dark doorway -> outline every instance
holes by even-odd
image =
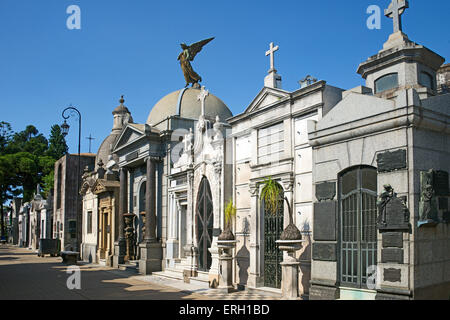
[[[367,268],[377,264],[377,238],[376,219],[377,209],[376,205],[377,197],[377,172],[375,168],[369,167],[356,167],[343,172],[339,177],[340,225],[340,277],[341,283],[352,287],[365,288],[367,283]]]
[[[282,274],[281,263],[283,259],[283,254],[275,242],[280,239],[281,234],[283,230],[284,212],[283,191],[281,186],[278,187],[281,189],[280,197],[276,214],[269,212],[263,202],[262,206],[264,217],[264,286],[281,289],[281,282]]]
[[[211,254],[208,249],[211,247],[213,230],[213,205],[211,191],[209,183],[206,177],[204,177],[201,182],[197,199],[196,216],[196,232],[199,255],[199,271],[208,271],[211,266],[212,259],[211,258]]]

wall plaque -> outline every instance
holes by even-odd
[[[448,210],[448,198],[446,197],[440,197],[438,198],[439,210]]]
[[[333,200],[336,195],[336,183],[334,182],[322,182],[324,183],[320,183],[316,184],[316,197],[318,201],[331,200]]]
[[[319,241],[336,241],[336,217],[337,201],[327,201],[325,202],[320,202],[314,203],[313,226],[313,234],[314,240]]]
[[[443,222],[446,223],[450,223],[450,211],[447,211],[443,213]]]
[[[337,260],[336,255],[336,244],[334,243],[328,243],[314,242],[312,248],[312,252],[313,260],[324,261],[335,261]]]
[[[435,194],[437,196],[448,196],[450,195],[449,188],[449,175],[447,172],[443,171],[434,171],[434,176],[433,178]]]
[[[387,249],[382,249],[381,252],[381,262],[384,263],[396,263],[403,264],[403,249],[397,248],[389,248]]]
[[[381,153],[377,155],[377,162],[378,172],[388,172],[396,170],[403,169],[407,167],[406,158],[406,150],[402,149],[403,150],[399,150],[392,152],[387,152]]]
[[[384,272],[384,281],[393,282],[401,282],[401,269],[389,268],[385,268],[383,274]]]
[[[139,151],[137,150],[133,152],[128,154],[129,155],[126,155],[125,159],[127,160],[125,161],[130,161],[136,159],[138,157],[139,153]]]
[[[391,247],[402,248],[403,248],[403,233],[401,232],[386,232],[382,234],[382,244],[383,248]]]

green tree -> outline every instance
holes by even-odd
[[[56,124],[51,127],[51,131],[49,139],[49,146],[47,151],[47,155],[51,157],[55,160],[58,160],[68,152],[68,146],[67,146],[65,138],[62,133],[61,128],[58,124]]]
[[[11,126],[9,123],[2,121],[0,123],[0,155],[2,155],[6,152],[6,148],[10,141],[12,137],[13,133]]]
[[[17,179],[16,170],[15,157],[12,155],[0,155],[0,202],[1,234],[1,238],[6,237],[6,232],[4,222],[4,203],[21,193],[16,189],[19,182]]]
[[[49,163],[49,158],[46,154],[48,147],[48,140],[32,125],[28,125],[25,130],[14,134],[5,149],[5,153],[13,156],[15,166],[16,178],[23,194],[24,201],[29,201],[31,200],[37,184],[42,182],[43,175],[48,174],[51,169]]]

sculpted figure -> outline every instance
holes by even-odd
[[[385,189],[380,195],[378,199],[377,204],[379,214],[378,219],[378,224],[383,225],[387,224],[386,223],[386,208],[387,204],[394,196],[394,191],[391,185],[387,184],[389,185],[384,185],[384,189]]]
[[[200,52],[205,45],[215,38],[210,38],[205,40],[200,41],[189,46],[184,43],[181,44],[183,51],[179,54],[178,59],[180,63],[186,82],[186,87],[191,83],[192,85],[197,84],[203,80],[193,69],[190,62],[194,60],[195,56]]]

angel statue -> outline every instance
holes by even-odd
[[[179,54],[178,59],[180,63],[186,82],[186,88],[192,82],[192,86],[197,83],[202,81],[202,79],[193,69],[190,62],[194,60],[195,56],[200,52],[205,45],[214,39],[215,37],[200,41],[189,46],[184,43],[180,44],[183,50],[184,51]]]

